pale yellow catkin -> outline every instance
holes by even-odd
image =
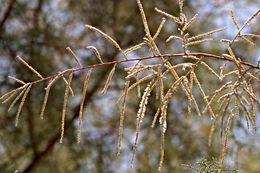
[[[6,93],[0,97],[0,100],[7,99],[12,95],[15,93],[16,93],[21,90],[28,86],[29,85],[24,85],[16,89],[10,91]]]
[[[154,36],[153,35],[153,40],[155,40],[159,35],[160,34],[163,27],[166,21],[166,18],[163,18]]]
[[[241,36],[247,37],[251,37],[260,38],[260,35],[254,34],[241,34]]]
[[[147,43],[143,42],[141,43],[140,43],[129,48],[124,51],[126,55],[130,54],[130,53],[139,49],[143,47],[141,46],[143,46]]]
[[[250,109],[251,113],[250,111],[251,115],[251,119],[254,129],[255,133],[256,131],[256,114],[254,104],[254,102],[252,98],[250,98]]]
[[[208,39],[205,39],[196,41],[190,42],[184,45],[187,46],[185,47],[192,46],[206,42],[210,41],[214,41],[213,40],[212,38]]]
[[[228,119],[227,126],[225,131],[226,135],[225,133],[225,138],[223,143],[221,156],[220,159],[220,165],[218,166],[222,167],[224,162],[227,148],[229,136],[230,128],[231,130],[232,120],[234,115],[233,114],[234,109],[232,109],[230,113],[230,115]]]
[[[180,18],[183,14],[183,0],[179,0],[179,4],[180,12]]]
[[[93,26],[89,25],[84,25],[91,30],[93,30],[99,33],[106,39],[110,42],[124,55],[125,59],[127,59],[127,56],[126,55],[117,42],[110,36],[99,29]]]
[[[77,143],[79,144],[81,139],[80,137],[81,133],[81,129],[83,118],[83,112],[84,104],[88,88],[88,86],[90,78],[92,72],[92,68],[90,69],[89,70],[85,78],[84,83],[82,94],[82,96],[80,105],[79,118],[78,122],[77,137]]]
[[[246,108],[246,107],[240,98],[240,96],[236,95],[236,99],[237,98],[242,109],[243,113],[245,117],[248,130],[250,129],[249,119],[249,115],[250,115],[247,109]]]
[[[72,86],[69,86],[68,82],[64,76],[63,75],[61,76],[66,85],[69,87],[69,90],[72,96],[74,96],[74,92],[72,88],[70,87]],[[50,89],[50,88],[49,87],[49,89]]]
[[[256,10],[254,14],[245,22],[241,28],[238,33],[240,33],[252,20],[260,13],[260,9]]]
[[[166,40],[166,42],[168,42],[172,40],[172,39],[181,40],[182,40],[182,38],[178,36],[173,35],[169,36]]]
[[[236,28],[237,28],[238,31],[240,28],[235,18],[235,15],[233,10],[231,10],[230,13],[230,15]]]
[[[211,115],[211,118],[216,118],[216,116],[211,107],[209,104],[207,97],[199,81],[194,72],[191,72],[191,73],[194,77],[194,81],[197,85],[202,96],[207,106],[208,105],[210,106],[208,108]]]
[[[8,76],[8,78],[17,82],[24,85],[27,84],[25,82],[21,80],[11,76]]]
[[[208,145],[210,148],[212,144],[212,140],[214,133],[216,125],[216,119],[213,119],[213,121],[211,125],[210,131],[208,139]]]
[[[252,45],[255,45],[255,43],[245,37],[240,35],[239,37],[248,43]]]
[[[65,128],[64,129],[65,125],[66,111],[68,99],[69,91],[69,87],[71,83],[73,76],[73,72],[72,72],[69,74],[68,85],[66,85],[66,87],[64,95],[64,99],[62,113],[61,126],[61,130],[60,143],[64,142],[63,141],[63,139]]]
[[[17,59],[21,62],[26,66],[34,73],[40,78],[43,79],[43,76],[38,72],[31,66],[19,56],[17,56]]]
[[[79,66],[79,67],[83,67],[75,53],[74,53],[70,47],[66,47],[66,49],[77,63]]]
[[[144,30],[146,34],[146,36],[150,44],[151,48],[151,50],[152,50],[154,54],[159,55],[160,55],[160,52],[156,44],[155,44],[154,40],[151,35],[148,24],[144,9],[143,8],[141,1],[142,0],[137,0],[137,4],[141,15],[143,24],[144,26]]]
[[[204,62],[201,62],[201,66],[202,65],[205,67],[213,74],[221,81],[223,80],[221,76],[220,78],[220,74],[219,76],[215,71],[215,70],[212,69],[209,65]]]
[[[14,100],[10,105],[8,109],[8,111],[9,113],[20,98],[21,98],[26,90],[26,88],[24,88],[19,94],[18,96],[17,94],[17,96]]]
[[[93,46],[88,46],[85,48],[90,49],[94,52],[94,53],[96,57],[97,57],[100,62],[100,63],[104,63],[99,52],[97,48]],[[125,54],[127,54],[126,52]]]
[[[119,137],[118,144],[117,148],[118,148],[117,155],[118,159],[120,157],[121,149],[123,134],[123,128],[125,115],[126,103],[127,97],[129,90],[129,88],[128,90],[130,82],[131,81],[127,80],[125,82],[125,87],[123,97],[122,105],[120,114],[120,118],[119,133]]]
[[[18,108],[18,109],[16,116],[15,125],[17,128],[19,121],[19,117],[21,112],[26,99],[28,94],[29,93],[32,86],[32,84],[29,84],[29,85],[24,93],[23,97],[22,98],[21,102]]]
[[[155,11],[173,20],[174,22],[179,23],[181,22],[179,20],[178,17],[176,17],[159,9],[157,8],[155,8]]]
[[[191,20],[187,22],[184,26],[182,30],[184,31],[188,29],[191,24],[197,19],[198,14],[195,15],[190,19]]]
[[[44,114],[48,100],[50,89],[49,87],[45,92],[45,95],[43,103],[40,114],[40,119],[43,120],[44,118]]]
[[[148,102],[148,99],[152,90],[156,83],[155,84],[153,80],[151,81],[147,84],[147,85],[145,89],[141,100],[139,105],[139,109],[137,115],[137,121],[136,130],[135,134],[136,134],[135,140],[133,148],[132,157],[131,161],[131,165],[133,165],[134,160],[136,151],[137,149],[137,144],[139,136],[141,125],[143,119],[145,115],[147,102]]]
[[[109,86],[115,71],[116,67],[117,64],[115,64],[109,74],[103,89],[102,91],[102,95],[105,95]]]
[[[201,34],[197,35],[193,37],[188,38],[188,41],[196,40],[197,39],[211,35],[215,33],[220,32],[226,29],[227,28],[222,28],[215,30],[211,31]]]

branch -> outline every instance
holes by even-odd
[[[9,0],[6,10],[4,12],[3,17],[0,22],[0,29],[1,29],[8,18],[13,8],[13,6],[16,0]]]
[[[178,57],[193,56],[207,58],[212,59],[216,59],[226,61],[233,62],[233,60],[227,56],[223,55],[224,56],[212,55],[214,54],[198,53],[190,53],[188,54],[180,53],[178,54],[167,54],[150,56],[134,58],[130,59],[125,59],[123,60],[106,62],[92,65],[89,65],[84,67],[67,69],[58,74],[52,75],[48,77],[31,82],[31,84],[35,84],[44,81],[49,80],[56,77],[56,76],[60,76],[71,72],[82,71],[86,69],[101,67],[109,65],[119,64],[134,61],[142,61],[152,59],[158,59],[162,58],[171,59]],[[253,69],[257,69],[260,70],[260,67],[256,65],[250,64],[252,63],[244,62],[242,60],[241,64],[245,66],[247,66]]]

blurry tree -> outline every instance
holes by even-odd
[[[89,90],[86,96],[84,118],[82,131],[81,144],[76,144],[78,114],[80,101],[81,87],[83,83],[83,75],[79,73],[74,76],[79,83],[71,83],[76,95],[70,102],[68,114],[66,121],[64,143],[59,145],[60,131],[60,124],[64,86],[61,80],[59,85],[55,85],[50,94],[50,101],[47,106],[45,119],[41,121],[39,117],[39,113],[44,95],[44,84],[37,85],[37,89],[33,88],[24,108],[19,127],[14,127],[15,111],[7,112],[7,107],[0,106],[0,172],[13,172],[18,169],[20,173],[37,172],[91,172],[95,173],[112,172],[157,172],[160,152],[159,129],[153,130],[149,128],[158,103],[149,103],[148,117],[143,124],[137,155],[135,169],[130,169],[130,163],[137,109],[136,95],[130,94],[128,102],[121,159],[116,159],[117,134],[119,122],[119,108],[114,104],[123,89],[123,82],[122,77],[123,67],[118,68],[108,94],[101,97],[100,91],[112,67],[96,68],[93,74],[95,79],[91,81]],[[0,0],[0,95],[8,90],[16,88],[17,84],[9,80],[7,76],[12,75],[27,81],[36,79],[30,72],[14,60],[18,54],[23,57],[44,76],[75,66],[65,49],[68,45],[76,52],[84,64],[93,64],[98,62],[91,51],[86,49],[86,46],[93,45],[99,49],[104,61],[111,61],[120,57],[117,50],[96,34],[86,29],[84,24],[90,24],[103,30],[117,40],[124,50],[142,41],[144,33],[140,15],[135,1],[121,0],[80,0],[76,1],[70,0],[38,0],[34,1],[24,0]],[[207,142],[210,126],[210,120],[196,117],[185,118],[187,103],[173,101],[169,109],[169,126],[166,134],[165,161],[163,172],[185,172],[183,165],[193,163],[204,156],[211,158],[219,156],[220,140],[217,132],[212,147],[208,147]],[[238,159],[237,163],[244,163],[236,165],[242,171],[253,172],[259,168],[259,133],[254,142],[247,142],[238,139],[233,141],[236,146],[229,157]],[[172,14],[178,14],[177,0],[154,0],[150,1],[143,1],[151,30],[154,33],[159,25],[162,17],[154,11],[154,7],[158,7]],[[170,46],[165,44],[166,38],[177,30],[173,23],[167,21],[164,31],[157,40],[162,50],[168,52],[180,50],[180,45],[174,43]],[[213,15],[202,17],[191,31],[195,33],[200,33],[211,29],[223,24],[213,20],[218,11],[211,11]],[[187,13],[191,18],[198,10],[207,15],[207,8],[217,9],[216,4],[208,2],[206,6],[200,9],[201,6],[191,1],[184,1]],[[253,62],[254,60],[247,57],[256,57],[259,44],[254,47],[246,47],[244,44],[240,46],[248,50],[246,56],[244,51],[239,52],[241,57]],[[194,50],[217,52],[224,49],[213,44],[204,46],[195,46]],[[240,162],[240,148],[249,144],[253,145],[254,156],[250,156],[250,151],[241,151],[246,154]],[[202,75],[201,80],[208,83],[209,89],[214,85],[214,81],[206,75]],[[148,47],[139,51],[136,56],[141,56],[146,54]],[[248,1],[248,7],[254,7],[257,1]],[[258,22],[251,30],[258,31],[260,26]],[[247,133],[242,130],[238,133],[238,138]],[[246,163],[253,164],[249,170]],[[180,100],[185,95],[179,94]],[[239,124],[243,130],[244,125]]]

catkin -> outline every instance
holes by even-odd
[[[201,93],[203,98],[205,101],[206,105],[209,105],[209,103],[206,95],[201,85],[194,72],[191,72],[192,75],[194,75],[194,81],[197,85]],[[209,108],[208,108],[212,118],[216,118],[216,117],[210,105]]]
[[[104,63],[99,52],[97,48],[93,46],[88,46],[85,48],[90,49],[94,52],[95,55],[101,63]],[[126,52],[126,54],[127,54],[127,53]]]
[[[190,42],[184,45],[187,46],[185,47],[192,46],[202,43],[214,40],[211,38],[209,39],[205,39],[196,41]]]
[[[23,96],[20,104],[18,108],[18,110],[16,116],[15,126],[17,127],[18,126],[19,118],[21,112],[24,104],[27,96],[32,86],[32,84],[29,84],[29,85],[26,90]]]
[[[106,93],[110,83],[114,74],[116,67],[117,64],[115,64],[109,74],[103,89],[102,91],[102,95],[105,95]]]
[[[168,37],[166,41],[167,42],[171,41],[172,39],[181,40],[182,40],[182,38],[178,36],[172,35]]]
[[[83,67],[75,53],[74,53],[70,47],[67,47],[66,49],[77,63],[79,66],[79,67]]]
[[[221,28],[216,30],[215,30],[201,34],[190,38],[188,38],[188,41],[196,40],[197,39],[211,35],[215,33],[220,32],[226,29],[227,28]]]
[[[190,20],[190,21],[185,24],[182,30],[185,31],[187,28],[188,30],[188,28],[197,18],[198,14],[194,15]]]
[[[45,92],[45,95],[43,103],[40,114],[40,117],[43,121],[44,117],[44,114],[48,100],[50,89],[49,87]]]
[[[21,62],[26,66],[34,73],[40,78],[43,79],[42,75],[38,72],[31,66],[19,56],[17,56],[17,59]]]
[[[77,136],[77,142],[79,145],[80,141],[81,128],[83,117],[83,112],[84,104],[87,92],[89,82],[92,71],[92,67],[91,70],[90,68],[85,78],[84,83],[82,95],[80,106],[79,117],[78,125]]]
[[[139,109],[137,114],[137,118],[136,133],[135,142],[133,148],[132,158],[131,161],[131,165],[133,165],[133,163],[135,155],[137,148],[137,144],[140,131],[142,121],[145,115],[146,110],[146,106],[148,102],[148,99],[152,90],[155,85],[154,81],[152,79],[152,81],[148,83],[145,89],[141,100],[139,105]]]
[[[21,84],[25,85],[26,83],[23,81],[14,77],[10,76],[8,76],[8,78],[13,80]]]
[[[231,128],[233,116],[234,116],[233,113],[234,110],[232,109],[230,113],[230,115],[228,119],[227,126],[225,132],[226,132],[225,139],[223,143],[222,151],[221,156],[220,163],[220,167],[224,166],[223,165],[223,161],[224,163],[227,147],[229,137],[229,133]]]
[[[174,21],[174,22],[179,23],[180,23],[180,22],[178,18],[179,17],[176,17],[159,9],[157,8],[155,8],[155,11],[167,17],[168,17]]]
[[[120,157],[121,148],[122,140],[124,120],[125,115],[126,101],[129,90],[129,86],[130,82],[131,81],[127,80],[126,79],[125,86],[123,97],[122,106],[120,114],[120,118],[119,133],[118,148],[117,157]]]
[[[8,112],[10,112],[16,103],[23,95],[26,90],[26,88],[24,88],[14,100],[10,105],[8,109]]]
[[[163,18],[154,36],[153,35],[153,40],[155,40],[159,35],[160,34],[163,27],[166,21],[166,18]]]
[[[111,37],[110,36],[99,29],[93,26],[89,25],[84,25],[91,30],[93,30],[99,33],[106,39],[110,42],[124,55],[125,59],[127,59],[126,55],[117,42]]]
[[[66,85],[66,87],[64,95],[64,100],[62,112],[61,128],[61,132],[60,143],[64,142],[63,141],[63,139],[65,128],[64,130],[65,125],[66,111],[68,98],[69,92],[69,87],[71,83],[73,76],[73,72],[72,72],[69,74],[68,85]]]
[[[205,67],[213,74],[221,81],[223,80],[210,66],[204,62],[201,62],[201,66],[202,65]]]
[[[234,11],[232,9],[230,12],[230,15],[232,19],[234,24],[238,31],[240,29],[238,24],[236,20],[234,15]]]
[[[255,111],[254,102],[252,98],[250,98],[250,104],[251,116],[251,120],[254,127],[254,131],[256,132],[256,115]]]

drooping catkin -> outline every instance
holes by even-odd
[[[221,76],[220,78],[220,74],[219,76],[209,65],[204,62],[201,62],[201,66],[202,65],[205,67],[213,74],[221,81],[223,80]]]
[[[192,92],[193,88],[193,83],[194,79],[193,75],[190,74],[189,87],[190,92]],[[188,111],[188,115],[191,115],[191,100],[192,102],[191,98],[188,98],[188,105],[187,109]],[[194,69],[191,69],[192,72]]]
[[[90,49],[94,52],[94,53],[96,57],[97,59],[98,57],[98,61],[99,59],[100,63],[104,63],[99,52],[97,48],[93,46],[88,46],[85,48]],[[126,52],[125,54],[127,54]]]
[[[11,76],[8,76],[8,78],[17,82],[24,85],[27,84],[25,82],[21,80]]]
[[[141,100],[139,105],[139,109],[137,114],[137,118],[136,133],[135,142],[133,148],[132,158],[131,161],[131,165],[133,165],[134,160],[136,151],[137,149],[137,144],[139,136],[141,125],[143,119],[145,115],[146,110],[146,106],[148,102],[149,97],[152,90],[155,85],[154,81],[152,79],[152,81],[148,83],[145,89]]]
[[[246,107],[240,98],[240,96],[236,95],[236,99],[237,98],[242,109],[243,113],[245,117],[248,130],[250,129],[249,116],[250,115],[247,109],[246,108]]]
[[[209,104],[207,97],[199,81],[194,72],[191,72],[191,73],[194,77],[194,81],[197,85],[206,104],[207,105],[209,105],[209,107],[208,108],[212,118],[216,118],[216,117],[211,107]]]
[[[227,28],[222,28],[215,30],[211,31],[201,34],[198,35],[193,37],[188,38],[188,41],[196,40],[197,39],[211,35],[215,33],[220,32],[226,29]]]
[[[212,94],[213,94],[211,98],[206,106],[203,111],[204,114],[207,110],[209,106],[215,98],[217,95],[218,94],[226,89],[227,89],[232,86],[233,86],[232,81],[230,81],[228,82],[223,85],[218,89],[213,92]]]
[[[79,66],[79,67],[83,67],[75,53],[74,53],[70,47],[66,47],[66,49],[77,63]]]
[[[17,128],[19,121],[19,117],[21,112],[26,99],[29,92],[32,86],[32,84],[29,84],[29,85],[26,89],[23,96],[20,104],[18,108],[18,109],[16,116],[15,125]]]
[[[63,138],[65,129],[64,126],[65,128],[65,123],[66,113],[67,105],[69,93],[69,87],[71,83],[73,76],[73,72],[72,72],[69,74],[68,85],[66,85],[66,87],[64,95],[64,99],[62,112],[61,127],[61,132],[60,143],[64,142],[63,141]]]
[[[84,104],[87,92],[89,82],[92,71],[92,67],[91,70],[90,68],[85,78],[84,83],[82,95],[80,106],[79,117],[78,123],[77,136],[77,142],[79,145],[80,141],[81,127],[83,119],[83,112]]]
[[[40,119],[43,120],[44,119],[44,115],[46,107],[48,100],[50,89],[49,87],[45,92],[45,95],[41,110],[40,115]]]
[[[10,105],[8,109],[8,111],[9,113],[20,98],[21,98],[26,90],[26,88],[24,88],[19,94],[18,96],[17,94],[17,96]]]
[[[40,78],[43,79],[42,75],[38,72],[24,60],[19,56],[17,56],[17,59],[21,62],[26,66],[34,73]]]
[[[102,91],[102,95],[105,95],[106,93],[110,83],[114,74],[116,67],[117,64],[115,64],[109,74],[103,89]]]
[[[175,22],[177,23],[181,23],[180,22],[178,18],[179,17],[176,17],[159,9],[157,8],[155,8],[155,11],[169,18]]]
[[[124,55],[125,59],[127,59],[127,57],[125,53],[121,48],[117,42],[111,37],[110,36],[99,29],[93,26],[89,25],[84,25],[91,30],[93,30],[99,33],[106,39],[110,42]]]
[[[255,111],[254,102],[252,98],[250,98],[249,102],[250,100],[250,107],[251,119],[254,129],[255,133],[256,131],[256,115]]]
[[[10,91],[1,96],[0,99],[1,100],[11,98],[9,97],[13,95],[14,96],[13,94],[16,93],[21,90],[28,86],[29,85],[24,85],[16,89]]]
[[[69,87],[69,90],[72,96],[74,96],[74,92],[72,88],[70,87],[72,86],[69,86],[68,82],[64,76],[63,75],[61,76],[66,85]],[[50,89],[49,87],[48,89]]]
[[[189,87],[187,83],[183,82],[181,82],[181,85],[182,89],[185,93],[188,99],[191,99],[193,101],[195,109],[199,117],[200,115],[201,117],[201,114],[197,103],[192,93],[189,89]],[[177,80],[179,79],[179,77],[176,71],[172,68],[167,65],[166,66],[169,70],[170,68],[170,71],[174,77],[176,81]]]
[[[208,39],[205,39],[191,42],[185,44],[186,47],[192,46],[202,43],[214,40],[211,38]]]
[[[256,44],[254,42],[250,41],[250,40],[243,36],[239,36],[239,37],[248,43],[254,46]]]
[[[130,82],[131,81],[127,80],[125,82],[125,87],[123,97],[122,105],[120,114],[120,118],[119,133],[118,148],[117,155],[118,159],[120,156],[121,148],[123,131],[124,119],[125,115],[126,103],[127,97],[129,90],[129,86]]]
[[[225,131],[226,135],[225,133],[225,138],[223,142],[222,151],[220,161],[220,167],[222,167],[224,162],[227,148],[229,136],[229,134],[232,124],[232,120],[234,115],[233,113],[234,109],[232,109],[230,113],[230,115],[228,119],[227,126]]]
[[[141,86],[139,85],[137,85],[137,90],[138,98],[141,98]],[[139,77],[137,73],[136,75],[136,83],[140,82],[139,81]]]
[[[216,119],[217,118],[213,119],[211,126],[209,135],[208,140],[208,146],[211,147],[212,142],[212,138],[215,130],[216,124]]]

